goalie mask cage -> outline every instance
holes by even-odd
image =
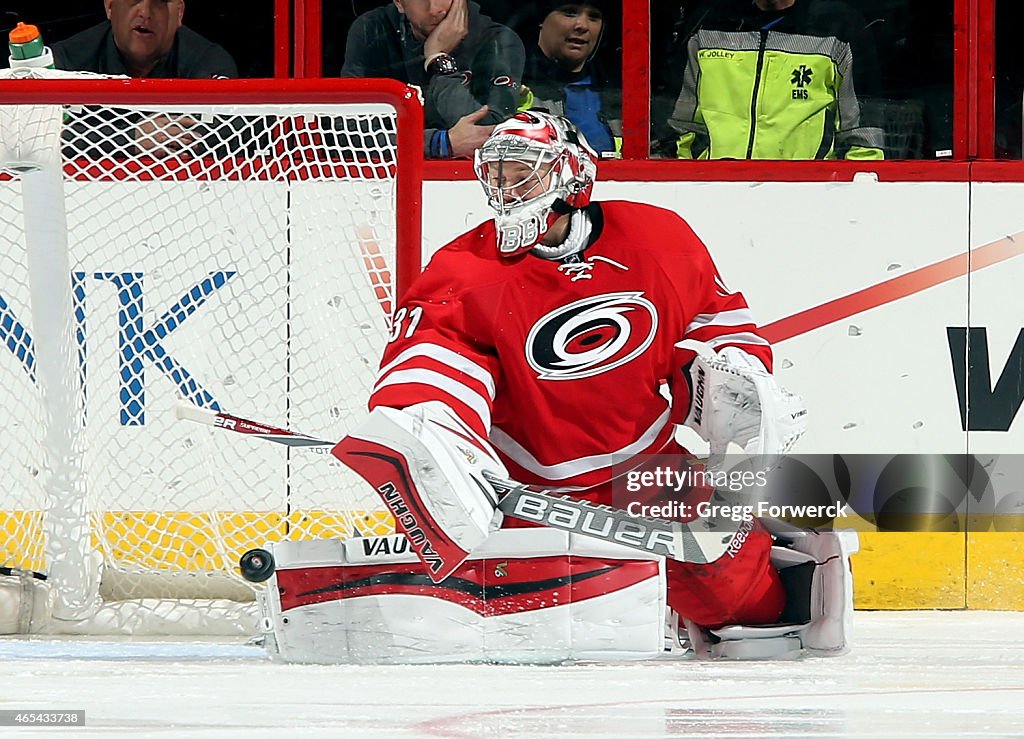
[[[338,463],[301,451],[175,420],[173,408],[180,400],[339,440],[364,417],[395,294],[419,271],[423,112],[416,90],[391,80],[179,81],[0,79],[0,401],[8,421],[0,453],[0,566],[46,572],[53,606],[49,619],[32,630],[51,633],[247,634],[258,627],[254,591],[237,573],[240,554],[270,541],[390,533],[393,525],[371,489]]]

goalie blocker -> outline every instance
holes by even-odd
[[[435,583],[402,535],[334,540],[281,542],[271,545],[277,568],[259,595],[268,651],[277,660],[307,663],[427,663],[485,661],[504,663],[554,663],[578,660],[615,660],[697,658],[765,659],[787,657],[803,652],[826,656],[842,654],[849,647],[852,591],[849,557],[856,549],[856,533],[780,532],[771,556],[787,586],[786,623],[767,626],[730,625],[710,630],[680,623],[666,603],[665,559],[548,528],[497,531],[442,583]]]
[[[429,401],[400,410],[386,407],[375,408],[364,422],[332,449],[332,454],[365,479],[377,492],[395,519],[397,528],[408,537],[411,549],[420,558],[433,582],[441,582],[459,566],[474,549],[483,543],[491,532],[501,527],[502,515],[497,509],[497,495],[483,473],[507,479],[508,472],[490,445],[459,418],[453,410],[441,402]]]

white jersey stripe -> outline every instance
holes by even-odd
[[[713,348],[728,344],[745,344],[763,346],[769,346],[769,342],[765,339],[755,334],[747,332],[731,334],[717,336],[705,342]]]
[[[686,328],[687,333],[709,326],[733,326],[756,323],[750,310],[746,308],[732,310],[709,314],[700,314],[694,317],[692,321]]]
[[[671,409],[666,409],[644,433],[640,438],[620,449],[606,453],[566,461],[546,466],[540,462],[517,442],[496,426],[492,428],[489,439],[492,444],[521,467],[548,480],[562,480],[609,467],[627,457],[641,452],[647,449],[656,441],[667,425]]]
[[[386,387],[413,383],[431,386],[436,388],[465,404],[479,416],[484,429],[490,428],[491,417],[490,406],[486,399],[476,391],[437,371],[415,368],[411,369],[394,371],[375,386],[374,392]]]
[[[430,343],[420,343],[410,347],[402,352],[385,366],[381,367],[377,374],[377,384],[389,372],[397,366],[416,357],[424,357],[435,360],[482,383],[486,388],[492,401],[495,396],[495,381],[487,369],[446,347]]]

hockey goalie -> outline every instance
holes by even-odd
[[[569,120],[526,111],[497,126],[475,158],[475,171],[496,216],[441,248],[394,312],[391,334],[372,393],[369,419],[334,447],[333,454],[371,483],[391,511],[400,534],[376,539],[282,543],[275,547],[277,569],[264,606],[275,652],[287,660],[325,662],[553,661],[671,656],[774,658],[804,653],[839,654],[847,649],[852,601],[849,555],[856,550],[856,537],[779,528],[776,522],[755,519],[733,533],[726,551],[705,561],[684,561],[640,553],[601,539],[600,531],[569,533],[501,517],[492,481],[510,479],[599,504],[612,504],[613,472],[641,465],[648,455],[685,454],[675,437],[678,425],[690,426],[718,453],[735,444],[749,454],[776,456],[789,450],[805,429],[806,411],[800,398],[780,388],[772,376],[772,354],[741,293],[729,290],[700,239],[675,212],[635,202],[591,200],[596,157]]]

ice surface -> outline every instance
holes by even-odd
[[[556,667],[470,665],[373,667],[281,665],[269,662],[260,649],[223,642],[130,642],[14,638],[0,639],[0,709],[85,709],[85,729],[0,729],[0,735],[208,737],[387,737],[788,737],[1024,737],[1024,613],[964,612],[858,612],[856,647],[847,657],[776,662],[679,662],[600,664]]]

